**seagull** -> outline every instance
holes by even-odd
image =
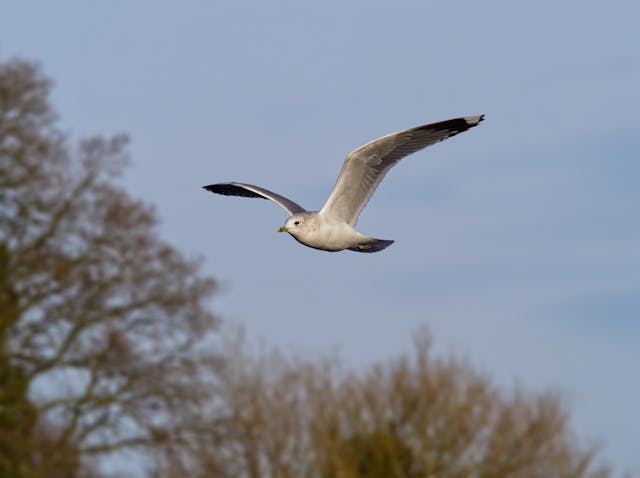
[[[378,252],[390,246],[394,241],[368,237],[355,229],[358,217],[381,181],[390,169],[403,158],[438,142],[442,141],[477,125],[484,119],[484,114],[451,119],[421,126],[390,134],[370,142],[354,150],[346,157],[333,190],[323,207],[318,211],[308,211],[296,203],[278,194],[258,186],[235,182],[220,183],[203,186],[204,189],[217,194],[267,199],[273,201],[285,210],[289,216],[284,226],[279,228],[277,232],[286,232],[303,245],[316,249],[332,252],[346,250],[368,253]]]

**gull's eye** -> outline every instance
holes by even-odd
[[[295,220],[294,225],[299,225],[300,223],[300,221],[296,221]]]

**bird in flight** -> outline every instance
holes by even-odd
[[[456,118],[417,127],[387,135],[363,145],[352,152],[346,157],[333,190],[323,207],[318,211],[308,211],[296,203],[280,195],[258,186],[236,182],[220,183],[202,187],[217,194],[268,199],[282,207],[289,215],[284,226],[279,228],[277,232],[286,232],[299,242],[309,247],[332,252],[348,249],[353,251],[370,253],[381,251],[390,245],[395,241],[371,238],[359,232],[355,228],[358,217],[379,184],[390,169],[403,158],[422,149],[476,126],[484,119],[483,115]]]

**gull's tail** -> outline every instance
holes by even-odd
[[[381,251],[395,242],[392,240],[383,240],[379,239],[369,238],[369,239],[349,249],[350,250],[358,252],[371,253]]]

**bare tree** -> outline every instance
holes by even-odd
[[[126,136],[88,138],[73,149],[59,128],[48,100],[50,83],[37,66],[19,59],[0,64],[0,330],[2,371],[13,370],[19,381],[1,383],[2,396],[13,393],[29,415],[20,429],[25,443],[47,436],[47,447],[40,441],[39,451],[20,463],[27,476],[52,476],[68,458],[71,449],[86,462],[88,457],[134,449],[165,453],[169,442],[175,448],[183,436],[192,432],[183,427],[211,392],[209,376],[216,357],[198,344],[217,324],[205,305],[215,289],[214,280],[201,276],[196,260],[189,260],[158,238],[154,211],[119,188],[114,180],[127,162]],[[0,454],[6,457],[10,438],[0,434]]]
[[[221,431],[225,438],[212,446],[204,442],[194,443],[189,473],[176,474],[176,469],[166,468],[164,476],[207,476],[291,478],[295,477],[352,478],[487,478],[491,477],[526,478],[603,478],[611,476],[608,468],[594,464],[595,450],[582,447],[568,426],[568,414],[556,392],[527,393],[519,389],[506,393],[496,388],[489,378],[477,372],[463,359],[434,357],[429,336],[422,332],[416,337],[414,354],[354,371],[346,370],[336,358],[312,362],[276,351],[254,354],[247,352],[240,341],[227,355],[227,366],[220,374],[222,406],[227,418]]]

